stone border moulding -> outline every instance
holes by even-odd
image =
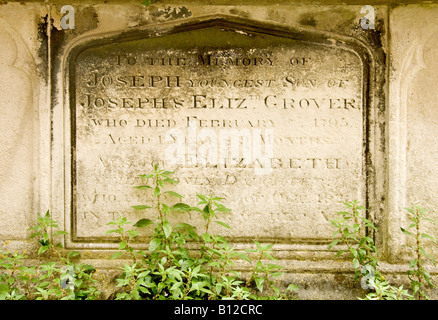
[[[406,49],[400,65],[400,69],[395,78],[391,80],[390,88],[391,92],[391,106],[388,113],[389,120],[388,124],[389,130],[389,156],[391,160],[388,166],[389,170],[388,185],[388,212],[392,221],[397,223],[388,226],[387,255],[389,260],[395,262],[399,261],[401,256],[405,254],[401,249],[401,246],[406,244],[405,238],[399,239],[397,237],[400,232],[399,226],[404,226],[408,224],[405,208],[411,204],[407,204],[407,155],[408,135],[408,100],[410,92],[410,86],[416,75],[421,71],[428,68],[424,60],[424,47],[429,40],[433,39],[433,36],[438,34],[438,25],[426,30],[423,29]]]
[[[217,27],[233,31],[243,31],[251,34],[264,34],[323,46],[334,47],[349,51],[357,55],[362,63],[363,77],[363,138],[362,156],[363,162],[362,183],[364,183],[366,206],[370,208],[370,212],[379,212],[379,207],[376,200],[381,198],[374,189],[375,173],[373,166],[382,160],[376,158],[374,136],[376,118],[375,103],[375,59],[372,51],[367,44],[353,37],[286,26],[274,23],[269,23],[223,15],[209,15],[205,16],[188,18],[183,21],[175,21],[121,30],[117,32],[103,33],[83,36],[65,45],[64,49],[57,53],[63,75],[56,80],[61,103],[57,106],[53,106],[53,113],[58,108],[56,118],[63,121],[53,121],[53,134],[55,154],[63,158],[53,168],[63,179],[64,190],[53,204],[55,210],[63,216],[65,229],[70,234],[65,237],[65,248],[88,250],[113,250],[117,248],[116,243],[106,242],[76,241],[74,233],[75,205],[75,174],[74,170],[75,132],[74,112],[75,100],[74,68],[76,59],[82,51],[88,48],[113,43],[117,43],[163,36],[210,27]],[[285,260],[297,258],[302,259],[333,259],[334,252],[328,250],[328,241],[310,241],[305,242],[301,241],[292,241],[285,243],[277,243],[274,247],[278,258]],[[236,248],[244,248],[248,246],[248,240],[235,242]],[[275,242],[275,239],[262,239],[262,242]]]

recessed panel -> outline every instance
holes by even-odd
[[[291,243],[325,241],[331,237],[333,229],[329,221],[342,207],[341,202],[355,199],[365,202],[366,186],[364,172],[364,113],[364,68],[360,56],[348,48],[259,32],[211,26],[160,36],[116,41],[86,48],[70,63],[72,134],[72,185],[71,231],[75,242],[105,242],[108,222],[122,215],[133,221],[142,218],[156,219],[155,210],[136,211],[130,206],[142,204],[154,204],[151,192],[135,189],[134,186],[153,183],[137,176],[151,172],[156,162],[163,169],[174,171],[179,184],[168,188],[185,196],[183,201],[191,205],[197,205],[196,192],[225,198],[224,203],[233,211],[217,217],[231,226],[230,231],[217,224],[214,228],[236,241],[265,240]],[[194,213],[176,213],[169,218],[173,222],[182,221],[194,224],[202,231],[202,218]],[[180,201],[170,197],[166,201],[171,204]]]

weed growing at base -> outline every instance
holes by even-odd
[[[197,193],[198,204],[194,206],[181,202],[172,205],[164,201],[170,197],[180,202],[184,197],[167,187],[179,183],[172,178],[173,172],[160,170],[155,166],[152,173],[139,176],[152,183],[134,187],[153,194],[153,203],[132,206],[136,211],[149,210],[154,212],[154,219],[143,218],[134,223],[123,216],[107,224],[113,227],[105,233],[115,235],[118,240],[118,249],[110,259],[122,257],[131,259],[121,269],[121,275],[115,280],[117,289],[108,299],[125,300],[161,300],[176,299],[180,300],[199,299],[207,300],[224,299],[246,300],[251,299],[294,299],[294,292],[299,288],[291,283],[283,292],[278,286],[278,280],[283,268],[273,255],[272,244],[264,244],[254,241],[253,248],[242,251],[236,250],[223,236],[211,232],[213,223],[229,229],[231,227],[219,219],[221,215],[229,214],[230,210],[221,202],[225,199],[212,195],[208,196]],[[394,286],[387,282],[379,269],[379,256],[377,248],[369,231],[378,232],[377,228],[366,216],[366,209],[356,201],[345,202],[346,211],[338,212],[338,218],[330,221],[336,228],[329,249],[338,246],[337,257],[345,255],[351,259],[356,279],[367,293],[361,300],[380,300],[429,299],[428,289],[435,287],[426,263],[436,264],[434,258],[426,248],[427,241],[436,244],[435,238],[423,231],[425,223],[435,223],[420,206],[407,209],[411,225],[400,230],[408,237],[406,247],[412,255],[407,273],[412,290]],[[47,211],[44,216],[38,215],[37,225],[31,228],[32,232],[31,238],[37,239],[39,245],[38,254],[45,262],[38,265],[27,266],[24,262],[27,258],[25,251],[21,253],[0,250],[0,300],[90,300],[103,298],[97,287],[96,270],[92,265],[78,263],[79,252],[65,250],[60,239],[69,233],[55,230],[60,228]],[[202,223],[201,231],[191,224],[183,222],[172,224],[170,218],[182,212],[196,214]],[[135,250],[133,243],[139,240],[143,228],[153,228],[152,236],[145,246],[148,250]],[[246,277],[236,271],[236,262],[248,264]]]
[[[171,205],[164,203],[163,199],[165,195],[181,200],[183,196],[171,190],[167,190],[167,186],[178,183],[172,178],[173,172],[161,170],[156,166],[154,172],[140,176],[153,182],[151,185],[142,185],[135,188],[153,192],[154,204],[132,206],[137,210],[153,210],[156,218],[152,220],[144,218],[134,224],[122,217],[108,224],[116,227],[106,232],[117,234],[120,240],[119,249],[111,258],[118,258],[124,253],[131,258],[132,264],[124,264],[122,276],[117,279],[119,290],[115,295],[117,300],[162,299],[203,299],[207,300],[220,299],[286,299],[292,296],[288,293],[297,289],[292,283],[283,294],[274,281],[281,275],[282,268],[272,254],[272,244],[264,245],[254,240],[255,248],[243,252],[237,251],[223,236],[209,232],[213,223],[226,228],[231,228],[224,222],[217,220],[219,214],[226,214],[231,211],[222,203],[223,198],[196,194],[199,202],[195,207],[181,202]],[[134,250],[131,244],[140,233],[135,229],[127,229],[128,224],[138,228],[155,228],[148,246],[148,251]],[[187,223],[170,224],[169,217],[179,212],[195,212],[203,222],[203,231]],[[233,267],[238,260],[250,263],[250,274],[246,281]],[[194,252],[188,249],[188,244],[197,244],[199,250]],[[252,261],[251,255],[256,256]]]
[[[410,261],[410,269],[407,273],[411,286],[411,291],[403,288],[403,286],[397,287],[393,286],[387,282],[379,269],[379,259],[378,252],[373,239],[367,234],[366,229],[376,232],[378,231],[374,224],[365,217],[366,208],[362,206],[357,201],[345,202],[347,211],[337,212],[338,219],[329,221],[335,226],[336,230],[332,236],[333,240],[329,246],[329,250],[336,245],[341,244],[344,248],[337,251],[336,256],[346,254],[352,261],[355,274],[354,281],[360,280],[361,288],[372,291],[365,295],[364,300],[395,300],[430,299],[425,290],[426,286],[433,287],[431,276],[424,267],[425,260],[429,260],[435,267],[435,262],[431,254],[427,253],[423,243],[426,240],[436,243],[435,239],[431,235],[420,232],[420,225],[426,221],[434,223],[435,221],[427,217],[425,209],[418,207],[413,207],[407,209],[410,214],[411,223],[407,229],[401,228],[402,233],[415,240],[415,245],[406,245],[414,253],[416,257]]]
[[[0,266],[4,269],[0,274],[0,300],[93,300],[99,297],[100,293],[97,287],[97,280],[93,277],[96,270],[93,266],[86,264],[73,262],[81,255],[77,251],[64,252],[63,244],[55,239],[68,233],[64,231],[53,231],[60,227],[51,218],[48,210],[44,216],[38,214],[37,225],[29,229],[34,231],[30,237],[37,239],[39,244],[38,255],[45,256],[48,261],[40,265],[28,266],[24,265],[23,261],[26,257],[25,253],[10,252],[4,250],[0,251]]]

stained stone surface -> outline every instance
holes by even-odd
[[[37,207],[36,203],[38,198],[35,194],[35,183],[37,175],[35,171],[37,160],[35,151],[39,141],[35,139],[36,119],[39,102],[38,79],[32,54],[32,42],[27,39],[35,35],[37,30],[33,29],[32,17],[36,12],[18,6],[14,8],[5,8],[0,13],[0,113],[0,125],[2,129],[0,136],[0,197],[0,238],[5,240],[26,238],[27,234],[26,230],[33,220],[34,212]],[[14,23],[13,19],[19,19],[20,23]]]
[[[137,185],[153,183],[137,177],[151,171],[155,162],[163,169],[174,171],[180,184],[172,189],[186,196],[184,202],[196,205],[196,192],[223,197],[232,212],[219,217],[232,227],[228,234],[235,240],[263,239],[284,242],[326,240],[330,238],[333,230],[329,221],[345,199],[356,199],[364,201],[365,191],[363,144],[364,138],[364,67],[361,57],[349,48],[255,32],[211,26],[168,35],[124,41],[120,39],[110,43],[86,47],[70,60],[71,110],[72,124],[73,176],[72,229],[77,241],[102,239],[108,222],[123,214],[133,220],[143,217],[156,218],[153,209],[138,213],[129,206],[152,203],[152,192],[133,189]],[[178,213],[172,219],[197,224],[201,217]]]

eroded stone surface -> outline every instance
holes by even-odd
[[[36,75],[35,62],[31,52],[32,46],[26,38],[35,36],[34,25],[30,17],[35,13],[31,10],[15,6],[3,9],[0,13],[0,123],[2,130],[0,137],[0,191],[2,195],[0,201],[0,239],[25,239],[27,235],[27,229],[33,221],[34,212],[36,208],[35,185],[36,176],[35,167],[37,162],[34,149],[38,142],[34,139],[36,126],[35,117],[38,107],[38,79]],[[21,23],[13,23],[17,17],[22,17]]]
[[[272,239],[279,241],[323,240],[330,238],[333,230],[328,220],[339,210],[339,203],[348,199],[365,200],[365,188],[363,172],[364,110],[363,90],[364,86],[363,63],[354,51],[332,45],[325,45],[230,28],[210,27],[169,35],[114,43],[83,49],[72,64],[72,130],[74,154],[74,173],[73,233],[80,242],[102,237],[107,228],[106,223],[122,214],[133,220],[143,217],[153,218],[154,212],[137,213],[129,206],[151,202],[152,197],[132,188],[143,183],[138,175],[150,172],[156,161],[163,169],[175,171],[180,183],[174,190],[184,195],[186,203],[196,204],[196,192],[224,197],[232,213],[219,217],[233,228],[229,233],[235,240],[256,239]],[[174,219],[196,223],[200,219],[179,213]]]

